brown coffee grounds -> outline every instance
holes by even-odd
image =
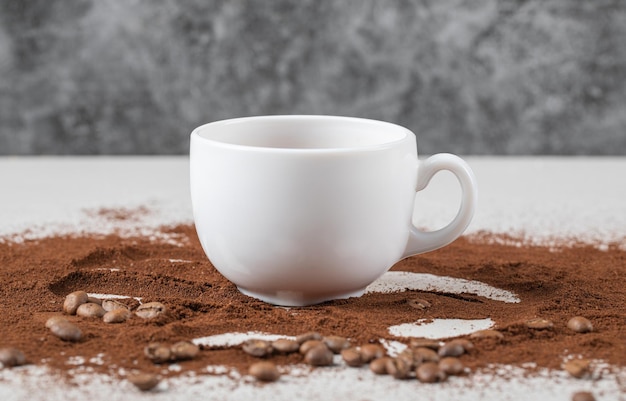
[[[428,273],[480,281],[516,293],[522,301],[517,304],[505,303],[474,295],[411,291],[388,294],[367,294],[359,298],[335,301],[304,308],[278,308],[245,296],[213,268],[200,247],[193,226],[176,226],[164,231],[184,240],[178,244],[158,242],[143,237],[103,236],[61,236],[29,241],[0,243],[0,330],[1,346],[19,347],[26,355],[29,363],[46,365],[63,374],[76,367],[67,363],[70,357],[82,357],[83,365],[99,372],[117,375],[121,368],[163,374],[165,368],[154,364],[143,355],[143,346],[156,341],[168,344],[204,336],[234,332],[260,331],[277,334],[296,335],[306,331],[317,331],[325,335],[345,336],[360,344],[386,339],[408,342],[408,338],[395,338],[388,333],[388,326],[424,319],[447,318],[474,319],[491,318],[505,335],[503,340],[473,340],[476,349],[461,358],[472,370],[496,363],[518,365],[533,363],[538,367],[560,369],[564,357],[575,354],[621,366],[626,365],[626,312],[624,308],[624,289],[626,285],[626,252],[613,245],[604,252],[586,244],[555,249],[538,246],[509,246],[486,240],[488,236],[463,237],[443,249],[406,259],[394,266],[393,270]],[[78,343],[65,342],[52,335],[44,325],[49,316],[60,314],[64,297],[75,290],[142,297],[142,302],[159,301],[169,307],[169,313],[154,320],[144,320],[135,316],[123,324],[105,324],[101,320],[68,316],[83,330],[84,338]],[[239,347],[203,349],[195,360],[179,362],[183,372],[196,371],[199,375],[207,365],[225,365],[244,371],[258,359],[245,354]],[[567,321],[578,314],[593,321],[594,331],[580,335],[566,328]],[[528,329],[523,322],[536,316],[554,321],[554,328],[543,330]],[[278,364],[300,363],[301,355],[271,357]],[[424,309],[414,307],[416,298],[431,304]],[[170,370],[169,375],[181,374]]]
[[[109,221],[138,221],[142,217],[146,216],[150,214],[150,209],[144,206],[140,206],[133,208],[101,208],[93,210],[89,209],[84,211],[87,216],[94,217],[99,217]]]

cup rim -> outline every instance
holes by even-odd
[[[238,150],[257,151],[283,153],[337,153],[361,151],[368,151],[388,149],[410,140],[415,137],[414,133],[406,127],[393,123],[380,120],[356,117],[333,115],[312,115],[295,114],[293,115],[264,115],[240,117],[218,120],[201,125],[195,128],[191,133],[191,137],[200,140],[213,146]],[[378,126],[382,129],[399,131],[405,133],[400,138],[394,139],[388,141],[375,144],[335,147],[308,147],[304,148],[292,147],[278,147],[251,145],[232,143],[202,136],[200,132],[210,127],[216,127],[234,124],[239,124],[248,123],[254,121],[268,121],[270,120],[283,121],[287,120],[318,121],[327,121],[348,122]]]

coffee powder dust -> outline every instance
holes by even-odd
[[[492,241],[488,235],[462,237],[443,249],[406,259],[394,266],[392,270],[425,273],[479,281],[518,294],[521,303],[505,303],[475,295],[409,291],[386,294],[369,293],[361,297],[335,301],[304,308],[281,308],[244,296],[214,269],[201,249],[193,226],[183,225],[165,229],[177,242],[155,240],[144,237],[69,235],[19,242],[0,242],[0,314],[0,346],[20,349],[30,364],[45,365],[57,372],[70,375],[77,362],[94,372],[120,376],[122,372],[136,371],[171,376],[192,371],[205,375],[207,365],[222,365],[244,372],[259,359],[245,353],[238,347],[204,347],[194,359],[177,362],[182,369],[168,370],[144,356],[146,344],[157,342],[169,345],[201,337],[226,333],[255,331],[294,336],[310,331],[350,338],[353,344],[377,343],[381,338],[409,343],[410,339],[393,337],[388,330],[389,326],[425,319],[451,318],[464,319],[492,319],[504,337],[471,338],[476,347],[462,358],[463,364],[473,370],[495,364],[523,366],[531,372],[533,368],[562,369],[562,362],[569,356],[605,361],[616,366],[626,366],[624,291],[626,284],[626,251],[614,245],[602,250],[583,244],[556,249],[552,247],[506,245],[506,241]],[[77,290],[100,294],[117,294],[140,298],[142,303],[161,302],[167,311],[151,320],[134,316],[121,324],[105,324],[102,319],[64,315],[66,319],[81,328],[82,338],[78,341],[64,341],[52,334],[45,324],[50,316],[61,315],[65,296]],[[594,324],[591,332],[577,333],[566,326],[575,315],[585,317]],[[303,358],[297,354],[271,356],[271,360],[278,365],[301,363]],[[132,298],[121,301],[136,309],[139,302]]]

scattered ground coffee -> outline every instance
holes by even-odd
[[[393,337],[388,330],[389,326],[421,319],[449,318],[470,319],[492,318],[498,330],[470,338],[476,347],[459,357],[469,370],[497,363],[562,369],[566,358],[600,359],[622,367],[626,360],[623,290],[626,284],[626,253],[615,245],[603,250],[584,244],[560,248],[535,246],[511,246],[489,240],[489,236],[463,237],[443,249],[406,259],[394,266],[394,270],[428,273],[481,281],[516,293],[522,301],[517,304],[505,303],[474,295],[413,291],[385,294],[371,293],[359,298],[335,301],[305,308],[278,308],[243,295],[214,269],[202,251],[192,226],[178,226],[165,229],[182,242],[170,243],[141,237],[103,236],[61,236],[17,243],[10,240],[0,243],[0,309],[4,321],[0,328],[1,347],[19,349],[24,353],[27,363],[47,365],[63,374],[76,367],[67,364],[68,358],[79,357],[94,371],[116,375],[122,370],[157,375],[175,375],[192,370],[204,375],[206,365],[227,365],[244,373],[260,359],[242,351],[241,347],[203,347],[193,358],[177,362],[183,369],[166,371],[143,352],[149,344],[161,344],[169,350],[170,345],[209,335],[237,332],[259,331],[295,336],[307,331],[347,338],[355,346],[378,343],[380,339],[398,340],[408,344],[412,339]],[[103,294],[118,294],[141,298],[141,302],[160,302],[167,311],[147,320],[132,314],[121,324],[105,324],[102,320],[62,314],[65,296],[76,291]],[[74,341],[63,341],[44,326],[48,318],[59,315],[81,329],[82,336]],[[585,316],[593,325],[592,331],[581,334],[567,328],[568,321],[574,316]],[[275,352],[270,360],[277,365],[301,363],[302,354]],[[135,311],[139,302],[131,298],[116,301]]]

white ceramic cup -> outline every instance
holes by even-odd
[[[381,121],[335,116],[261,116],[218,121],[198,127],[191,133],[190,154],[190,184],[195,225],[202,246],[211,263],[243,293],[273,304],[291,306],[304,306],[329,300],[363,295],[365,288],[401,259],[445,246],[462,234],[473,216],[477,194],[473,173],[463,160],[451,154],[438,154],[418,162],[415,134],[403,127]],[[424,188],[434,174],[441,170],[449,170],[457,177],[462,189],[461,207],[450,225],[433,232],[421,232],[412,223],[416,192]]]

